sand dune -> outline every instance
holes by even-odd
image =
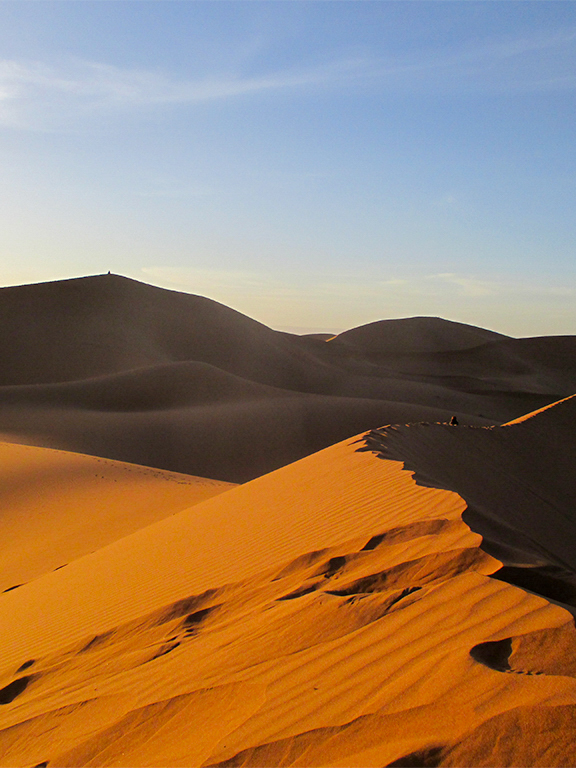
[[[24,384],[69,381],[146,366],[191,359],[209,362],[226,358],[232,371],[241,374],[259,366],[260,358],[271,357],[274,364],[276,333],[265,326],[227,307],[205,298],[156,288],[114,274],[0,289],[0,314],[4,330],[1,352],[3,364],[0,376],[3,384]],[[250,347],[253,354],[245,355]]]
[[[502,578],[503,567],[562,567],[565,575],[573,570],[573,422],[576,399],[568,399],[518,422],[492,429],[429,424],[380,429],[341,443],[125,535],[0,597],[0,761],[1,765],[98,766],[200,766],[569,765],[572,758],[576,700],[576,632],[570,611],[547,598],[533,583],[528,590]],[[488,525],[487,544],[474,528]],[[566,450],[551,452],[555,434]]]
[[[576,506],[576,492],[573,479],[576,462],[576,443],[573,438],[573,425],[576,418],[576,395],[508,424],[488,429],[462,428],[439,424],[430,425],[396,426],[373,431],[368,438],[368,447],[377,449],[381,456],[403,460],[406,468],[414,470],[417,482],[453,490],[466,500],[468,506],[463,519],[484,537],[483,548],[503,561],[502,578],[576,608],[576,541],[574,537],[574,510]]]
[[[66,452],[0,442],[0,542],[0,593],[10,590],[68,563],[142,527],[231,488],[231,484]]]
[[[455,414],[462,424],[489,425],[508,421],[576,391],[576,368],[573,363],[574,336],[545,339],[511,339],[491,331],[436,318],[412,318],[372,323],[327,340],[278,332],[210,299],[152,287],[117,275],[104,275],[0,289],[0,315],[4,331],[0,346],[0,431],[13,441],[75,451],[238,483],[252,479],[354,434],[380,424],[448,420]]]
[[[453,413],[445,408],[374,399],[335,397],[284,390],[249,381],[201,362],[182,362],[67,383],[4,387],[0,393],[0,420],[6,439],[100,456],[235,482],[243,482],[282,466],[376,424],[389,422],[448,421]],[[456,411],[461,419],[483,424],[488,420]]]
[[[343,332],[332,339],[332,344],[344,344],[370,357],[381,358],[426,354],[456,350],[470,349],[492,341],[509,338],[502,334],[464,324],[431,317],[416,317],[404,319],[381,320]]]
[[[400,372],[410,375],[418,375],[428,382],[454,386],[461,390],[479,394],[491,392],[528,393],[550,393],[555,390],[571,390],[576,372],[576,337],[568,336],[507,339],[488,343],[472,349],[441,352],[416,356],[405,356],[389,362]]]

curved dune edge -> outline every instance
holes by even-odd
[[[569,742],[550,752],[547,723],[564,723],[569,734],[576,700],[576,633],[571,614],[548,600],[493,577],[503,562],[480,548],[483,539],[462,521],[466,501],[453,491],[420,486],[399,462],[358,452],[358,440],[349,440],[159,521],[0,597],[0,764],[66,766],[268,766],[499,765],[494,729],[507,728],[511,765],[567,765]],[[534,733],[519,735],[518,724],[537,723]],[[429,434],[467,434],[440,426]],[[418,434],[419,427],[405,427],[398,434]],[[440,437],[437,448],[447,454]]]
[[[460,419],[484,425],[490,421],[441,407],[419,403],[394,402],[394,392],[390,393],[391,400],[326,395],[285,390],[249,381],[203,363],[186,362],[135,370],[77,382],[0,388],[0,432],[12,434],[15,442],[61,449],[237,483],[246,482],[367,429],[376,424],[427,420],[444,421],[457,412]]]
[[[498,427],[481,428],[453,426],[445,424],[425,424],[387,427],[373,431],[367,436],[365,450],[372,450],[381,458],[401,460],[405,468],[413,472],[416,483],[457,492],[468,503],[463,519],[484,538],[483,548],[500,559],[506,566],[503,576],[576,610],[576,524],[574,518],[576,495],[573,480],[576,463],[576,445],[573,434],[573,426],[576,415],[576,394]]]
[[[201,501],[233,488],[233,484],[64,451],[5,442],[0,442],[0,589],[0,593],[15,588],[100,548],[139,529]]]

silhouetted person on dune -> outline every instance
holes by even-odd
[[[453,426],[457,426],[459,423],[457,418],[455,417],[457,416],[452,416],[449,423]]]

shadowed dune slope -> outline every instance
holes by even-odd
[[[0,348],[0,385],[57,383],[185,361],[203,362],[247,380],[295,391],[330,395],[370,397],[365,381],[355,382],[356,373],[341,370],[327,354],[325,342],[275,331],[248,317],[211,299],[155,287],[116,275],[100,275],[53,282],[0,289],[0,318],[4,331]]]
[[[515,340],[490,331],[434,317],[382,321],[348,331],[330,341],[278,332],[210,299],[158,288],[116,275],[98,276],[0,289],[0,431],[15,441],[82,452],[181,472],[237,482],[246,481],[378,424],[449,420],[455,414],[462,424],[487,425],[508,421],[576,391],[576,368],[573,361],[574,337]]]
[[[155,287],[116,275],[100,275],[74,279],[0,289],[0,318],[4,332],[2,337],[0,383],[6,385],[70,381],[137,368],[187,360],[203,361],[253,381],[300,391],[348,395],[346,377],[337,365],[341,344],[326,344],[321,340],[273,331],[264,325],[210,299]],[[374,323],[339,335],[337,341],[361,339],[366,350],[375,349],[384,354],[401,350],[403,354],[466,348],[503,336],[493,332],[436,318],[412,318]]]
[[[74,451],[182,472],[237,482],[243,482],[275,469],[382,422],[448,421],[453,413],[445,408],[374,399],[334,397],[283,390],[243,379],[202,362],[181,362],[68,383],[5,387],[0,390],[0,422],[6,439]],[[472,423],[485,423],[484,418],[471,418]],[[466,419],[466,414],[458,412],[461,419]]]
[[[508,338],[502,334],[468,325],[433,317],[414,317],[402,319],[381,320],[346,331],[334,337],[333,342],[342,343],[370,356],[383,357],[393,357],[473,348],[491,341]]]
[[[388,363],[405,375],[420,376],[423,381],[455,387],[462,391],[480,394],[495,392],[546,394],[555,391],[572,391],[576,374],[576,336],[559,336],[516,339],[507,339],[488,343],[472,349],[441,352],[401,358]]]
[[[12,589],[55,569],[64,567],[71,561],[167,516],[234,487],[228,483],[151,469],[135,465],[67,452],[0,442],[0,592]]]
[[[366,441],[368,449],[376,450],[380,456],[403,461],[405,468],[413,470],[416,482],[455,491],[469,504],[463,519],[484,537],[484,548],[506,563],[502,577],[576,608],[576,539],[574,535],[576,500],[574,473],[576,465],[576,442],[573,435],[576,416],[576,396],[572,396],[511,423],[491,428],[456,427],[440,424],[387,427],[372,431]]]
[[[576,706],[576,631],[572,614],[538,594],[498,578],[504,561],[484,550],[483,538],[461,519],[468,505],[459,493],[422,484],[417,463],[431,454],[435,458],[423,473],[447,463],[453,483],[468,481],[480,503],[480,477],[493,519],[531,538],[538,523],[536,510],[522,507],[537,483],[546,502],[552,502],[545,479],[554,461],[539,450],[572,412],[567,400],[517,423],[494,429],[428,426],[381,430],[341,443],[151,524],[0,597],[0,764],[8,766],[265,766],[570,765]],[[550,530],[543,549],[566,564],[572,554],[554,538],[574,537],[574,523],[562,505],[565,484],[545,512]],[[519,445],[533,444],[531,475],[513,457]],[[388,440],[402,461],[378,458]],[[501,462],[509,482],[492,473],[492,462]]]
[[[229,371],[257,379],[262,367],[279,368],[279,377],[286,364],[280,349],[284,336],[249,318],[210,299],[158,288],[116,275],[102,275],[60,281],[0,289],[0,319],[4,330],[0,352],[2,367],[0,374],[2,384],[26,384],[68,381],[182,360],[200,360],[217,365],[226,359]]]

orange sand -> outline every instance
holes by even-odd
[[[0,442],[0,542],[0,592],[27,582],[100,548],[147,525],[231,488],[232,484],[67,452]]]
[[[0,596],[0,764],[8,766],[203,766],[226,765],[281,766],[488,765],[568,765],[572,757],[576,699],[576,633],[570,612],[539,595],[493,577],[506,561],[481,550],[482,537],[461,520],[467,506],[459,484],[487,516],[500,515],[501,524],[537,481],[547,503],[552,501],[545,480],[555,461],[529,445],[546,446],[555,434],[572,457],[575,400],[569,400],[519,423],[491,430],[441,426],[384,429],[371,448],[394,453],[395,461],[357,450],[365,440],[348,440],[127,534],[116,533],[100,548]],[[573,526],[573,509],[557,506],[568,502],[569,479],[553,498],[556,519]],[[555,518],[550,520],[546,554],[567,560],[563,534],[554,536]],[[529,537],[537,506],[524,515],[514,512],[511,521]],[[488,468],[504,466],[508,475],[494,486]],[[430,486],[442,484],[441,470],[449,473],[452,491]],[[72,495],[83,481],[80,474],[65,483]],[[510,541],[498,539],[498,529],[491,540],[509,553]]]

